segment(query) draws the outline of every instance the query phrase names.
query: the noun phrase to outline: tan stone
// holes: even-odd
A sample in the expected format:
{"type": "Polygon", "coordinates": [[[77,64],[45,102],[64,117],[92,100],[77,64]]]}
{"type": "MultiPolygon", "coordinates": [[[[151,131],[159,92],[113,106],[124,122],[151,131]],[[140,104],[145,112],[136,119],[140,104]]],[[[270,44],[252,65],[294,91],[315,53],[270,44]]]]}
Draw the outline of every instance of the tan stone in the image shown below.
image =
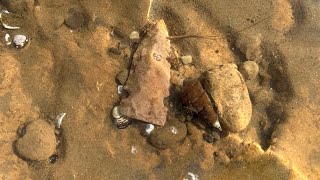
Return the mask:
{"type": "Polygon", "coordinates": [[[224,65],[218,66],[207,73],[208,83],[206,84],[207,88],[209,94],[213,99],[217,108],[219,117],[221,118],[221,122],[224,126],[224,127],[233,132],[238,132],[245,129],[249,123],[251,118],[252,112],[252,107],[247,87],[240,73],[237,69],[237,65],[229,63],[224,65]]]}

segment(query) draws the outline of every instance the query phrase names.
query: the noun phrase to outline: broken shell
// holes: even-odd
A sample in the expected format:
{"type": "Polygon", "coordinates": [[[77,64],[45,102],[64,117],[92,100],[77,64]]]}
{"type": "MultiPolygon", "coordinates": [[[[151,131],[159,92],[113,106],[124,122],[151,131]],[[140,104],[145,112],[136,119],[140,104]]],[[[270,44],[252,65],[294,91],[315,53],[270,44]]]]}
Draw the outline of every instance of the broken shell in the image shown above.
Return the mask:
{"type": "Polygon", "coordinates": [[[59,129],[62,123],[64,116],[65,118],[66,113],[61,113],[56,117],[55,122],[55,127],[59,129]]]}
{"type": "Polygon", "coordinates": [[[113,118],[117,119],[121,117],[123,115],[121,115],[119,110],[119,106],[115,106],[112,111],[112,114],[113,118]]]}
{"type": "Polygon", "coordinates": [[[117,88],[117,94],[119,94],[120,95],[123,91],[123,85],[118,85],[117,88]]]}
{"type": "Polygon", "coordinates": [[[8,33],[6,35],[5,33],[5,37],[6,45],[11,45],[12,41],[11,40],[10,41],[11,37],[8,33]]]}
{"type": "Polygon", "coordinates": [[[13,38],[13,45],[17,48],[19,49],[25,47],[29,41],[29,38],[27,36],[23,35],[15,35],[13,38]]]}
{"type": "Polygon", "coordinates": [[[2,25],[5,29],[13,30],[20,29],[20,27],[16,27],[7,25],[7,24],[2,21],[2,14],[9,14],[9,11],[5,10],[2,10],[0,13],[0,21],[2,25]]]}
{"type": "Polygon", "coordinates": [[[132,122],[130,119],[124,116],[123,116],[119,118],[114,118],[114,121],[113,121],[117,128],[119,129],[123,129],[129,126],[132,122]]]}

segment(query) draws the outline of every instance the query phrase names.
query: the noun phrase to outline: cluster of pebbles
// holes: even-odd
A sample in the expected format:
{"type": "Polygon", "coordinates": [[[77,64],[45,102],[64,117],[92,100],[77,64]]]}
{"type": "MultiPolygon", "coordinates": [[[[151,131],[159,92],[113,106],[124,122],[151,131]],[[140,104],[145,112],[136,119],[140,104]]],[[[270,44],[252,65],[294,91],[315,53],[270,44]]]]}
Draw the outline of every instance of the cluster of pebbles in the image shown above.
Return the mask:
{"type": "MultiPolygon", "coordinates": [[[[168,35],[167,31],[161,29],[155,34],[147,33],[146,38],[141,41],[140,32],[134,31],[128,36],[132,44],[139,45],[137,52],[138,56],[133,55],[133,63],[136,63],[134,67],[137,68],[133,73],[126,69],[121,70],[116,78],[118,84],[117,91],[120,95],[126,91],[126,96],[120,99],[120,104],[114,107],[112,113],[115,125],[119,128],[125,128],[132,122],[131,118],[145,122],[145,126],[142,134],[148,137],[151,144],[156,147],[162,149],[173,147],[187,136],[187,127],[185,122],[181,122],[172,115],[168,115],[172,109],[168,111],[167,107],[163,103],[164,99],[169,96],[168,92],[170,79],[160,80],[164,77],[170,77],[170,67],[158,62],[163,62],[166,64],[169,57],[162,55],[162,51],[170,52],[170,42],[166,38],[168,35]],[[158,68],[157,72],[165,72],[164,74],[155,76],[150,76],[153,72],[153,68],[158,68]],[[151,96],[156,93],[156,97],[151,96]],[[168,68],[169,71],[163,70],[168,68]]],[[[258,65],[252,61],[247,61],[242,64],[239,71],[236,65],[231,63],[218,66],[207,72],[206,74],[204,87],[208,95],[213,101],[212,107],[216,107],[218,118],[222,125],[220,130],[235,132],[239,132],[245,129],[251,120],[252,111],[252,107],[245,79],[254,79],[257,75],[259,71],[258,65]]],[[[189,66],[193,63],[193,59],[192,55],[174,55],[175,59],[179,59],[180,62],[175,65],[173,60],[170,63],[172,69],[176,66],[189,66]]],[[[203,139],[209,143],[214,143],[220,140],[220,132],[214,130],[203,134],[203,139]]],[[[109,51],[115,54],[121,54],[118,48],[110,48],[109,51]]],[[[165,24],[161,20],[159,24],[165,24]]],[[[118,33],[114,30],[113,33],[118,33]]]]}

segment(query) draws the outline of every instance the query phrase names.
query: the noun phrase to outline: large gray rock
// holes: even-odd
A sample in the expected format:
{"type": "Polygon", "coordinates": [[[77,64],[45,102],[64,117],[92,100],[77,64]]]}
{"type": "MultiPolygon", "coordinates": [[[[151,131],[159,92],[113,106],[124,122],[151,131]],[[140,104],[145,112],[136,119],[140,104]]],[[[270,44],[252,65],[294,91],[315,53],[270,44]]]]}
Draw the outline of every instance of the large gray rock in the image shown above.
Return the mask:
{"type": "Polygon", "coordinates": [[[233,132],[238,132],[245,129],[249,123],[251,118],[252,112],[252,107],[247,87],[240,73],[237,69],[237,65],[229,63],[224,65],[218,66],[207,73],[207,79],[206,88],[213,99],[217,108],[219,117],[221,118],[221,122],[224,126],[224,127],[233,132]]]}

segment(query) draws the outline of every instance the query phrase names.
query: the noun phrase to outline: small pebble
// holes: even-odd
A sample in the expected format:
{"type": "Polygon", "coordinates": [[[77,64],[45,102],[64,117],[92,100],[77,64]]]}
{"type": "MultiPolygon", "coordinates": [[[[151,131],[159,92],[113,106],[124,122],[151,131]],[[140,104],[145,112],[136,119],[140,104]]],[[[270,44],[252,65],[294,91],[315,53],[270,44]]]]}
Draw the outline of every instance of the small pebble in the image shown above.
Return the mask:
{"type": "Polygon", "coordinates": [[[13,38],[13,45],[18,49],[22,48],[26,46],[29,40],[25,35],[15,35],[13,38]]]}
{"type": "Polygon", "coordinates": [[[230,162],[230,158],[226,155],[227,154],[221,151],[219,151],[214,153],[215,159],[219,162],[224,165],[228,165],[230,162]]]}
{"type": "Polygon", "coordinates": [[[192,63],[192,56],[191,55],[187,55],[185,56],[181,56],[181,59],[184,65],[186,65],[192,63]]]}
{"type": "Polygon", "coordinates": [[[251,80],[256,78],[259,72],[259,67],[256,62],[252,61],[245,61],[242,65],[239,70],[246,80],[251,80]]]}
{"type": "Polygon", "coordinates": [[[17,134],[21,137],[25,135],[26,133],[26,125],[25,124],[21,124],[18,128],[17,130],[17,134]]]}
{"type": "Polygon", "coordinates": [[[117,81],[122,85],[124,85],[127,79],[129,71],[126,69],[123,70],[122,69],[116,77],[117,81]]]}
{"type": "Polygon", "coordinates": [[[130,33],[132,34],[129,35],[129,39],[130,39],[134,42],[138,42],[140,40],[140,36],[138,31],[134,31],[130,33]]]}
{"type": "Polygon", "coordinates": [[[212,135],[207,133],[205,133],[203,134],[203,138],[206,142],[211,143],[215,142],[214,141],[214,139],[212,135]]]}
{"type": "Polygon", "coordinates": [[[214,131],[210,133],[212,134],[211,135],[213,138],[213,143],[214,143],[220,140],[220,134],[218,132],[214,131]]]}
{"type": "Polygon", "coordinates": [[[49,158],[49,162],[52,164],[54,164],[58,159],[58,155],[55,154],[53,155],[49,158]]]}
{"type": "Polygon", "coordinates": [[[68,27],[72,29],[76,29],[81,27],[85,25],[85,18],[84,14],[74,9],[70,9],[69,14],[67,18],[65,18],[64,22],[66,25],[68,27]]]}
{"type": "Polygon", "coordinates": [[[121,55],[121,51],[117,48],[112,47],[108,49],[108,52],[118,55],[121,55]]]}
{"type": "Polygon", "coordinates": [[[125,36],[125,33],[122,31],[117,27],[113,27],[113,30],[111,31],[111,35],[114,35],[121,39],[122,38],[126,37],[125,36]]]}

